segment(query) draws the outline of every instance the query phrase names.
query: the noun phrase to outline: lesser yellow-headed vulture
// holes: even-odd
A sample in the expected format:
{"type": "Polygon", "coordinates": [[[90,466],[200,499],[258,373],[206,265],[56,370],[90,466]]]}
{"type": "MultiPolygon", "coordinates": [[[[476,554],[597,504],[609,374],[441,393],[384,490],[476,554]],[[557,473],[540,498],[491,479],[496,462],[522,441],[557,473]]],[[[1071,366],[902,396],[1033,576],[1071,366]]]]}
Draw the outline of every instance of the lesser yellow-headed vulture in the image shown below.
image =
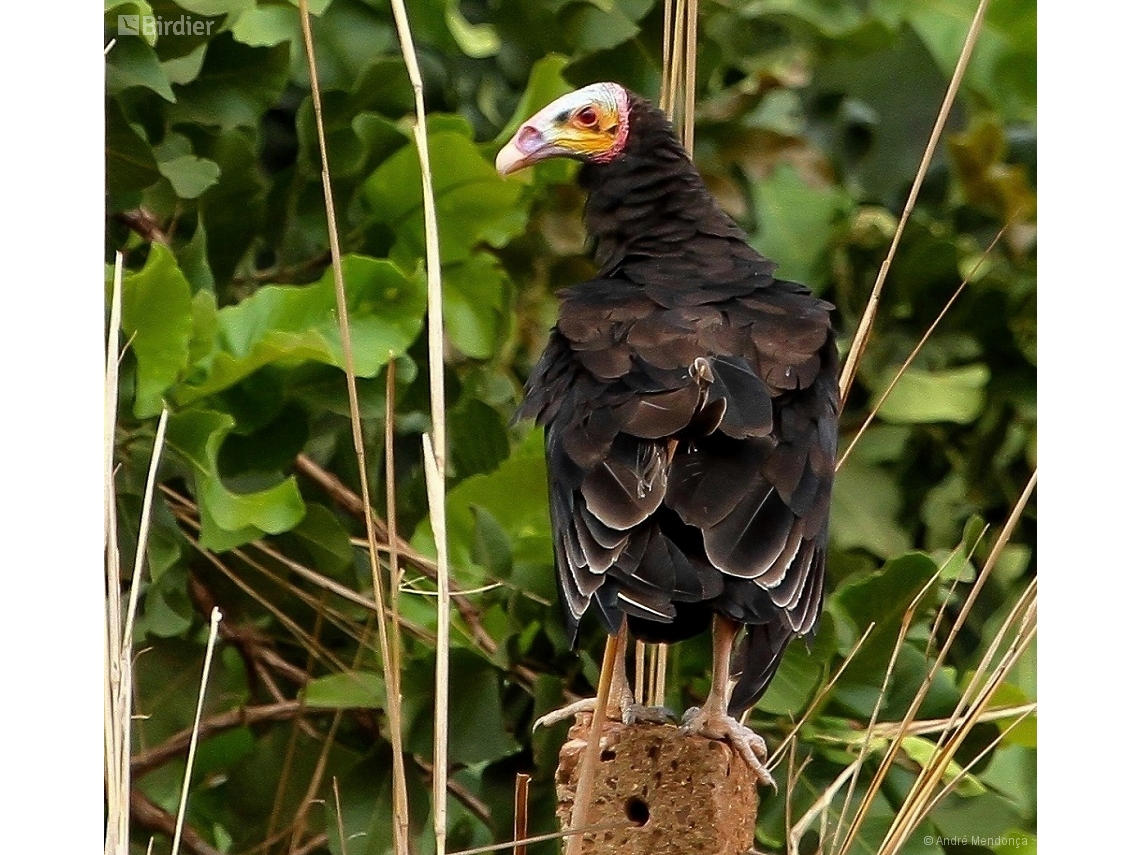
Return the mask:
{"type": "MultiPolygon", "coordinates": [[[[584,221],[594,244],[597,277],[563,290],[557,324],[527,383],[520,414],[544,426],[558,586],[572,639],[585,612],[592,607],[613,634],[625,618],[635,638],[671,642],[694,636],[713,624],[713,683],[705,705],[684,715],[683,729],[731,742],[766,781],[764,741],[738,721],[765,691],[791,638],[813,633],[820,615],[838,420],[837,357],[829,305],[804,286],[774,277],[776,265],[748,245],[746,234],[718,207],[662,111],[616,83],[597,83],[563,96],[527,120],[496,158],[503,175],[550,157],[582,160],[579,181],[588,194],[584,221]]],[[[622,665],[618,675],[628,710],[632,708],[622,665]]]]}

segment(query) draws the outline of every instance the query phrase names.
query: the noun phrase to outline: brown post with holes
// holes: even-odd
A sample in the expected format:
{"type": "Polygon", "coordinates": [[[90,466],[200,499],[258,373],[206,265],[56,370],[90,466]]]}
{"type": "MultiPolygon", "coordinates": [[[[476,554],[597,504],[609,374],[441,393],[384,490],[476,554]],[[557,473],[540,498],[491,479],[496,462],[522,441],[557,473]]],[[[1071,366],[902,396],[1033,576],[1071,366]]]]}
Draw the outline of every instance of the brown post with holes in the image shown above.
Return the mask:
{"type": "MultiPolygon", "coordinates": [[[[585,825],[609,827],[586,835],[582,855],[744,855],[752,849],[758,805],[756,781],[748,765],[727,744],[694,735],[683,736],[673,725],[641,724],[627,726],[615,721],[604,723],[598,772],[585,825]],[[627,827],[614,827],[625,821],[627,827]]],[[[569,827],[580,761],[588,736],[592,716],[588,713],[578,715],[561,752],[556,777],[559,819],[564,830],[569,827]]]]}

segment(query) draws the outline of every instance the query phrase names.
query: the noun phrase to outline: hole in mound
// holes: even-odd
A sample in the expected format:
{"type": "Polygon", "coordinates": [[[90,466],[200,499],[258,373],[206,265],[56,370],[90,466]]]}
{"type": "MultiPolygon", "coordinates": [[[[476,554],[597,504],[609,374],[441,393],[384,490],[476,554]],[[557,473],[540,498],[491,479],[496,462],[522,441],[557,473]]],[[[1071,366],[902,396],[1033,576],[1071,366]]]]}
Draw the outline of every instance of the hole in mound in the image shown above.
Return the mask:
{"type": "Polygon", "coordinates": [[[637,797],[632,797],[626,800],[624,808],[627,818],[638,826],[644,826],[648,821],[650,817],[649,807],[645,801],[637,797]]]}
{"type": "Polygon", "coordinates": [[[600,754],[600,760],[604,762],[614,760],[616,757],[616,751],[612,749],[604,749],[600,754]]]}

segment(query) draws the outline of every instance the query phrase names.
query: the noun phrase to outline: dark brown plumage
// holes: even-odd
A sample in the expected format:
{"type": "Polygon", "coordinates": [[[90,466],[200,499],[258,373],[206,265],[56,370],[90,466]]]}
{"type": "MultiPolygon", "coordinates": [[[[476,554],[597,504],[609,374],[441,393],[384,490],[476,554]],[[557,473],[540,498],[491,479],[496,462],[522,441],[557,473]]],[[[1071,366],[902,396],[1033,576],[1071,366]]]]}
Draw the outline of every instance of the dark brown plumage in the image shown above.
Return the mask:
{"type": "Polygon", "coordinates": [[[625,140],[604,162],[586,155],[578,179],[589,195],[584,216],[599,272],[595,278],[561,291],[561,310],[546,349],[530,375],[519,414],[545,427],[558,585],[572,638],[584,613],[593,607],[612,634],[626,615],[635,638],[675,642],[706,630],[715,613],[744,628],[731,669],[739,676],[727,711],[738,718],[763,694],[790,639],[813,632],[820,614],[837,431],[837,356],[828,305],[803,286],[774,277],[775,264],[750,247],[742,230],[716,205],[663,114],[642,98],[628,93],[625,140]]]}

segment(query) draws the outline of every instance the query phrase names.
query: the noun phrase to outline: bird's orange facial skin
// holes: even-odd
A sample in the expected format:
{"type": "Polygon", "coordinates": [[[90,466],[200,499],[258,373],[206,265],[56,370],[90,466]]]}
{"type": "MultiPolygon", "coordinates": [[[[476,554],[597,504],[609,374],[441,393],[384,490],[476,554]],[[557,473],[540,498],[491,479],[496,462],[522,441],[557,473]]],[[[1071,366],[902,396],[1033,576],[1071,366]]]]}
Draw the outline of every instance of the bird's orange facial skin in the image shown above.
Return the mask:
{"type": "Polygon", "coordinates": [[[500,174],[506,175],[545,159],[562,156],[604,163],[621,153],[628,131],[628,102],[625,90],[614,83],[596,83],[557,99],[525,122],[497,156],[496,167],[500,174]]]}

